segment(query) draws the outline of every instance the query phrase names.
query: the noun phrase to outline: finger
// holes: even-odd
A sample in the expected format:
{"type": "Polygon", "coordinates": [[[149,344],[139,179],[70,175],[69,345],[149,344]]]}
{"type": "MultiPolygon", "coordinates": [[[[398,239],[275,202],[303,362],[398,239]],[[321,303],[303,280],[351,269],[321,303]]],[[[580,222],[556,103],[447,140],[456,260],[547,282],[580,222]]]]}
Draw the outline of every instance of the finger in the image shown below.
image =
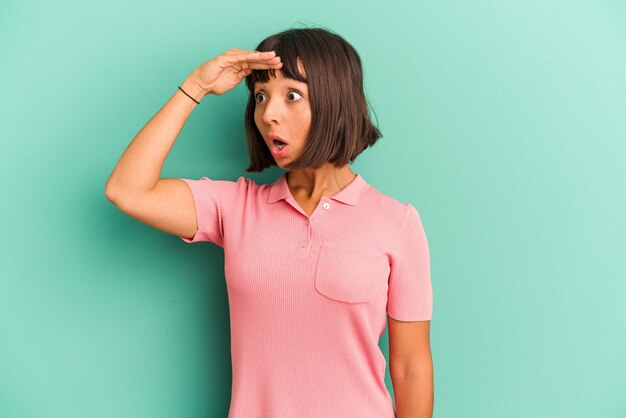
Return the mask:
{"type": "Polygon", "coordinates": [[[267,65],[269,64],[259,63],[246,63],[242,64],[242,69],[252,69],[256,70],[269,69],[277,69],[281,67],[282,67],[282,63],[267,65]]]}
{"type": "Polygon", "coordinates": [[[263,64],[271,66],[275,66],[282,63],[280,59],[272,59],[270,60],[266,60],[260,61],[252,60],[240,61],[236,64],[244,66],[243,65],[259,64],[263,64]]]}
{"type": "Polygon", "coordinates": [[[243,62],[250,63],[262,63],[270,65],[275,65],[282,62],[280,58],[281,57],[274,57],[274,58],[263,60],[247,60],[243,62]]]}
{"type": "Polygon", "coordinates": [[[244,59],[264,60],[269,59],[275,57],[276,53],[275,51],[263,51],[265,52],[257,51],[243,51],[240,56],[244,59]]]}
{"type": "Polygon", "coordinates": [[[275,51],[269,51],[270,56],[264,56],[265,53],[261,52],[255,53],[255,52],[233,55],[223,55],[220,57],[222,61],[223,65],[231,65],[233,64],[242,65],[246,63],[263,63],[271,65],[275,65],[281,61],[280,57],[273,55],[275,51]]]}
{"type": "Polygon", "coordinates": [[[281,62],[281,58],[278,56],[268,59],[266,59],[265,62],[271,64],[281,62]]]}
{"type": "Polygon", "coordinates": [[[238,65],[244,65],[257,64],[274,65],[278,64],[282,62],[280,58],[278,57],[274,57],[274,58],[263,60],[253,60],[255,59],[249,60],[243,60],[238,62],[238,65]]]}
{"type": "Polygon", "coordinates": [[[232,48],[227,51],[223,52],[226,54],[233,55],[233,54],[238,56],[244,54],[242,55],[253,54],[259,54],[269,52],[275,52],[273,51],[268,51],[264,52],[252,50],[242,50],[238,48],[232,48]]]}

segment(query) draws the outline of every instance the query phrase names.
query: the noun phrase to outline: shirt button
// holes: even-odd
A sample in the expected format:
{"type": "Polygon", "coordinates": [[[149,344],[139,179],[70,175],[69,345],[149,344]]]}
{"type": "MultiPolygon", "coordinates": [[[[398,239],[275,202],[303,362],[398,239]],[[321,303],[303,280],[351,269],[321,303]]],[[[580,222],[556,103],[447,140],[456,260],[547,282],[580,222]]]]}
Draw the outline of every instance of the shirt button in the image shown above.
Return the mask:
{"type": "Polygon", "coordinates": [[[302,247],[306,247],[308,245],[308,241],[307,240],[303,240],[301,244],[302,247]]]}
{"type": "Polygon", "coordinates": [[[325,209],[329,209],[330,205],[328,202],[326,202],[323,204],[323,208],[325,209]]]}

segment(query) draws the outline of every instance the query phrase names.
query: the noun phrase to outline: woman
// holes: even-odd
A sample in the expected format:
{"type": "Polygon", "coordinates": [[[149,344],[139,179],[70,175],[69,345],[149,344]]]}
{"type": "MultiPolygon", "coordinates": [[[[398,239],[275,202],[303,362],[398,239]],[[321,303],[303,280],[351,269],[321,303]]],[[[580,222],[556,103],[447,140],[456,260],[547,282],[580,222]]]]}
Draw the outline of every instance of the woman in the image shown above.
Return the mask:
{"type": "Polygon", "coordinates": [[[377,128],[371,123],[363,90],[361,61],[355,49],[340,36],[322,28],[290,29],[264,39],[254,51],[234,48],[204,63],[192,72],[160,111],[141,130],[122,155],[106,184],[106,197],[122,211],[140,221],[190,242],[210,241],[224,248],[225,270],[230,307],[233,380],[229,418],[328,417],[354,418],[431,417],[433,406],[433,376],[429,337],[432,302],[428,243],[417,210],[376,190],[347,165],[381,136],[377,128]],[[242,176],[235,181],[200,179],[158,178],[165,160],[189,114],[206,94],[222,95],[245,79],[250,93],[246,113],[246,135],[251,163],[246,172],[260,171],[274,164],[286,170],[273,184],[259,184],[242,176]],[[388,316],[390,370],[396,403],[395,408],[384,383],[385,359],[377,344],[387,321],[388,316]]]}

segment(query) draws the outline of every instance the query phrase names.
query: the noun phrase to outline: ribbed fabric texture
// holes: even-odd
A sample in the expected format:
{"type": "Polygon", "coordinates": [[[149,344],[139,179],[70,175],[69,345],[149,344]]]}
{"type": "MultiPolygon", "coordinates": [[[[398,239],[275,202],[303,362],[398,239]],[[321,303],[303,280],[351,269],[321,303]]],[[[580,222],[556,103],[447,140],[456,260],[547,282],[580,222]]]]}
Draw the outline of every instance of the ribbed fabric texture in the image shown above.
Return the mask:
{"type": "Polygon", "coordinates": [[[359,175],[335,196],[324,196],[309,218],[291,195],[284,172],[273,184],[259,184],[242,176],[235,181],[212,180],[206,177],[196,180],[182,179],[189,185],[195,202],[198,230],[192,239],[179,237],[186,242],[210,241],[224,248],[226,281],[229,300],[233,383],[229,418],[394,418],[395,414],[391,397],[384,383],[386,361],[377,344],[386,327],[386,315],[401,321],[431,320],[433,301],[428,243],[418,212],[411,204],[402,203],[374,189],[359,175]]]}

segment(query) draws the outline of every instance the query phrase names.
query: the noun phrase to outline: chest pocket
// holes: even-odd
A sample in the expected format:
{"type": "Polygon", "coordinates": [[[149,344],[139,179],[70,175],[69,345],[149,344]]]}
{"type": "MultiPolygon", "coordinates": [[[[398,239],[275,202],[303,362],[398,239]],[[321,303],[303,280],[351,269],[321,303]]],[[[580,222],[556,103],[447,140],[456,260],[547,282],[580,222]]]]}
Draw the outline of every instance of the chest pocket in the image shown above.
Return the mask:
{"type": "Polygon", "coordinates": [[[343,245],[330,242],[324,242],[321,247],[315,273],[315,288],[321,294],[333,300],[348,303],[363,303],[371,300],[377,288],[386,284],[390,270],[387,260],[382,254],[348,248],[343,245]]]}

